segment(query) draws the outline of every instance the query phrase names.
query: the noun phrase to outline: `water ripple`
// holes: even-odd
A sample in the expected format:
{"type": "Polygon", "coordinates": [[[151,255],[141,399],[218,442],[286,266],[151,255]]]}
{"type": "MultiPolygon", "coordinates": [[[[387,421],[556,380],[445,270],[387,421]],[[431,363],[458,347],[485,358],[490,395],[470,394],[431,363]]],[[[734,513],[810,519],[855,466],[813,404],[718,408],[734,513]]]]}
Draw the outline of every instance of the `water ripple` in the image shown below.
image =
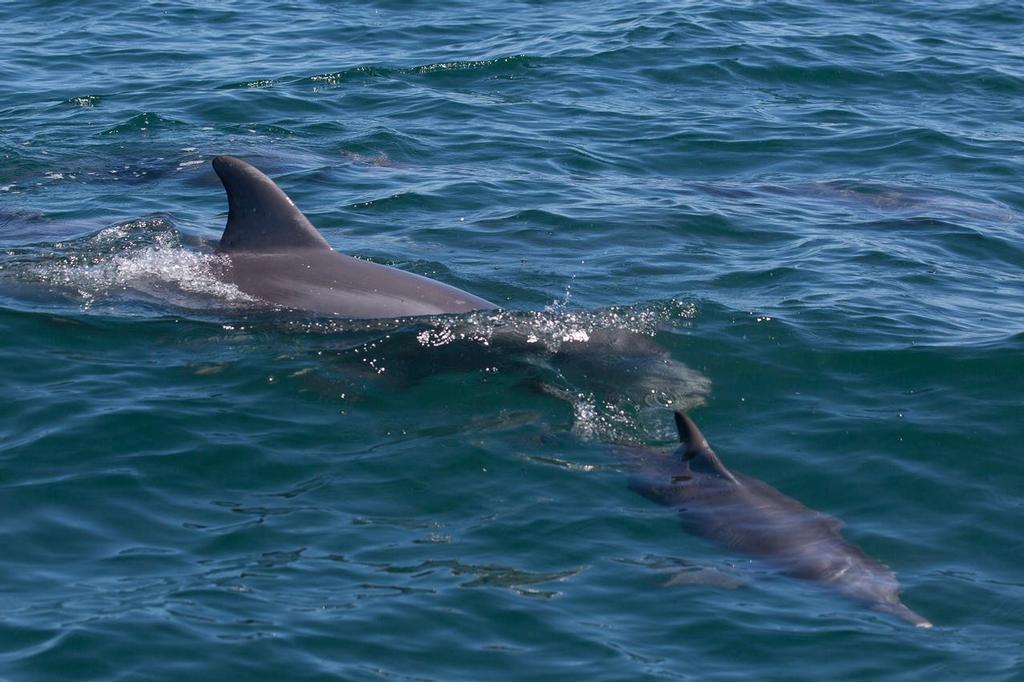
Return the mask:
{"type": "Polygon", "coordinates": [[[663,3],[320,3],[304,0],[281,6],[46,1],[0,4],[0,116],[0,383],[0,497],[6,556],[0,564],[0,675],[14,679],[680,679],[919,679],[929,669],[954,679],[1015,679],[1020,667],[1019,466],[1024,304],[1024,177],[1019,102],[1024,91],[1024,10],[1016,3],[663,3]],[[625,447],[676,448],[671,408],[690,409],[724,462],[844,521],[850,538],[898,572],[908,601],[937,624],[920,633],[683,533],[675,514],[631,493],[618,454],[625,447]],[[358,323],[267,309],[221,282],[213,246],[225,222],[225,197],[208,159],[225,152],[251,159],[282,186],[339,251],[446,281],[500,303],[502,310],[459,317],[358,323]]]}

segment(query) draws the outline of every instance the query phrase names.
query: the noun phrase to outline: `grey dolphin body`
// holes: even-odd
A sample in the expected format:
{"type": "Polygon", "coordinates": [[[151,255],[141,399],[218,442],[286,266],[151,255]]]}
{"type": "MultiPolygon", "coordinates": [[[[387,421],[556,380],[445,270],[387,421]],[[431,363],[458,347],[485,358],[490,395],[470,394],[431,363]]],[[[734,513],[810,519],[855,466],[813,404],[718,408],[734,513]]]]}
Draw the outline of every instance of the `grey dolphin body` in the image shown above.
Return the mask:
{"type": "Polygon", "coordinates": [[[246,294],[277,306],[352,319],[373,319],[458,313],[495,308],[494,304],[454,287],[411,273],[347,256],[335,251],[282,190],[262,172],[242,160],[227,155],[213,158],[213,167],[225,187],[229,205],[229,216],[218,249],[228,260],[223,276],[246,294]]]}
{"type": "Polygon", "coordinates": [[[893,572],[859,548],[844,541],[839,532],[842,524],[839,520],[808,508],[762,481],[727,470],[692,420],[678,411],[675,415],[681,443],[679,459],[646,449],[634,449],[626,452],[638,469],[630,479],[630,488],[659,503],[679,508],[683,523],[696,534],[743,553],[769,560],[788,575],[822,584],[880,611],[892,614],[918,627],[931,628],[930,622],[901,603],[898,594],[899,586],[893,572]]]}

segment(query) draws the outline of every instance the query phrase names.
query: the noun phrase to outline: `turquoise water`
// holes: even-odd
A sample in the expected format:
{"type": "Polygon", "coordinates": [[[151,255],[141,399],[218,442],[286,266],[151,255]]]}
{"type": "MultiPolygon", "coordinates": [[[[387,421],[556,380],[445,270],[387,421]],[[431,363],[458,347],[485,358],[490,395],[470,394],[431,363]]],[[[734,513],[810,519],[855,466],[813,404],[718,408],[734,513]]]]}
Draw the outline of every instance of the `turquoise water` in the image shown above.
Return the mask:
{"type": "Polygon", "coordinates": [[[0,4],[0,376],[4,390],[0,436],[0,679],[809,680],[1024,680],[1022,397],[1024,393],[1024,11],[1016,3],[576,3],[126,3],[49,1],[0,4]],[[845,536],[897,571],[906,603],[936,624],[930,632],[910,627],[683,532],[674,513],[631,492],[613,443],[672,447],[671,405],[688,408],[725,462],[846,523],[845,536]],[[227,202],[208,161],[223,152],[249,159],[277,180],[338,250],[443,280],[503,305],[503,312],[456,319],[359,324],[261,308],[212,275],[227,202]],[[740,586],[663,585],[681,571],[720,571],[740,586]],[[501,344],[508,332],[529,343],[501,344]]]}

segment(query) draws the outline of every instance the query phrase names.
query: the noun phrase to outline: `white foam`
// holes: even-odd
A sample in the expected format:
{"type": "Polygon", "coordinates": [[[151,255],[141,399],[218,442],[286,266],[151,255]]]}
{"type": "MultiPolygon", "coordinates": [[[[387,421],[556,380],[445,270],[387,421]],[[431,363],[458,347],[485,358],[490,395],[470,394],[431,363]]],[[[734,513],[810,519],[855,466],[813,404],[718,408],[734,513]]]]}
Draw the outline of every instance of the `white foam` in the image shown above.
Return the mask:
{"type": "Polygon", "coordinates": [[[189,301],[189,295],[212,297],[231,305],[249,305],[258,302],[234,286],[221,280],[216,274],[227,265],[222,256],[187,250],[181,247],[178,233],[159,220],[130,222],[109,227],[72,246],[60,244],[54,246],[74,250],[58,259],[36,264],[32,270],[41,280],[76,291],[86,307],[110,295],[134,291],[148,298],[160,299],[175,305],[202,306],[210,301],[189,301]]]}
{"type": "Polygon", "coordinates": [[[430,328],[421,332],[417,337],[422,345],[436,347],[457,341],[470,340],[487,345],[496,334],[513,333],[529,344],[537,344],[555,353],[567,344],[587,344],[600,330],[617,329],[651,337],[661,326],[676,326],[689,323],[697,312],[694,305],[673,300],[668,302],[650,306],[614,307],[596,310],[568,311],[562,302],[555,304],[542,311],[521,312],[504,310],[479,312],[462,319],[438,318],[430,328]]]}

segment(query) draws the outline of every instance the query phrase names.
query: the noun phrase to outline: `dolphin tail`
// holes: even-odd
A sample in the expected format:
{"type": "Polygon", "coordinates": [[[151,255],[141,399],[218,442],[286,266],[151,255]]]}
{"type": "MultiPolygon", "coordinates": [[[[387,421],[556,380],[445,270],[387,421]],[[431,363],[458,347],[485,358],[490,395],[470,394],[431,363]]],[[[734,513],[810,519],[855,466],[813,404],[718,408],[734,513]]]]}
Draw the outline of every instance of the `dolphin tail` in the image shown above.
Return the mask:
{"type": "Polygon", "coordinates": [[[898,601],[894,602],[885,602],[874,604],[873,609],[893,615],[917,627],[924,628],[932,628],[933,624],[925,618],[898,601]]]}

